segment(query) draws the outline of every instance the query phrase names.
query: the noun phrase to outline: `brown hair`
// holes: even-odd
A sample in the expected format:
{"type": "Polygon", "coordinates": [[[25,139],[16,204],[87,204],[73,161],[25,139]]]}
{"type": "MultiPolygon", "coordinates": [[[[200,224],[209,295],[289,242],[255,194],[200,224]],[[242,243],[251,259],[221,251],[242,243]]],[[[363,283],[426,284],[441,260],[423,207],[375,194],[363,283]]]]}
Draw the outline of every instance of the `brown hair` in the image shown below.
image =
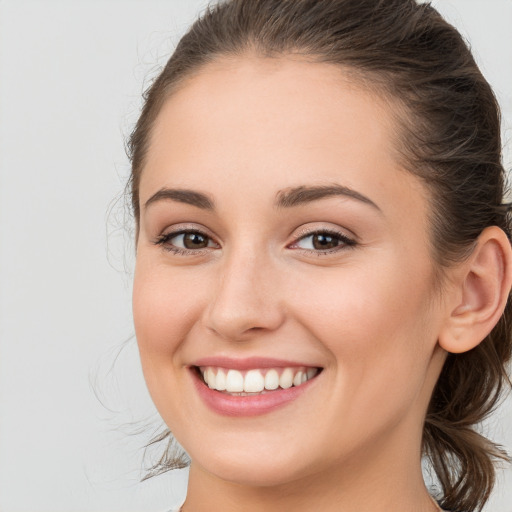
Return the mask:
{"type": "MultiPolygon", "coordinates": [[[[131,189],[133,210],[137,223],[139,215],[139,184],[153,124],[163,104],[172,92],[206,64],[220,56],[242,56],[250,53],[269,58],[296,54],[313,61],[338,65],[353,72],[365,86],[375,88],[401,106],[398,114],[401,131],[398,148],[406,168],[425,182],[431,192],[432,254],[440,270],[468,256],[480,233],[488,226],[498,226],[510,236],[508,207],[502,204],[505,182],[505,173],[501,161],[500,118],[498,105],[490,87],[480,72],[467,46],[457,31],[429,4],[417,4],[415,0],[227,0],[211,7],[199,18],[181,40],[164,69],[145,94],[145,105],[128,145],[132,161],[131,189]]],[[[454,512],[481,511],[495,483],[495,460],[508,458],[501,448],[475,431],[474,427],[492,412],[509,380],[505,368],[512,351],[510,324],[512,306],[509,300],[504,314],[495,328],[480,345],[466,353],[449,355],[433,393],[424,425],[423,446],[442,488],[441,506],[454,512]]],[[[165,454],[153,468],[153,473],[179,466],[175,459],[165,454]]],[[[168,431],[159,440],[169,437],[168,431]]]]}

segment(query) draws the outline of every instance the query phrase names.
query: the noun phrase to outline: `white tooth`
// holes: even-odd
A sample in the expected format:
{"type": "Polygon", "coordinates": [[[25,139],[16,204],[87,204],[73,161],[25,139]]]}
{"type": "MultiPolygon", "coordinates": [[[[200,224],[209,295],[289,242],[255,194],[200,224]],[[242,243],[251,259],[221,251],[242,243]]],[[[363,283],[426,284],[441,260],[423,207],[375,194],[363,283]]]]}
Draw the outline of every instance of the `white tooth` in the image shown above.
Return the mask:
{"type": "Polygon", "coordinates": [[[238,371],[232,369],[228,371],[226,379],[226,390],[229,392],[243,392],[244,388],[244,380],[243,375],[238,371]]]}
{"type": "Polygon", "coordinates": [[[290,388],[292,386],[293,382],[293,372],[291,368],[285,368],[280,377],[279,382],[281,388],[286,389],[290,388]]]}
{"type": "Polygon", "coordinates": [[[205,373],[205,381],[208,385],[210,389],[214,389],[215,387],[216,379],[214,371],[212,368],[208,368],[205,373]]]}
{"type": "Polygon", "coordinates": [[[279,376],[276,370],[272,369],[268,370],[265,376],[264,385],[265,383],[265,389],[270,390],[274,390],[278,388],[279,386],[279,376]]]}
{"type": "Polygon", "coordinates": [[[308,380],[307,373],[303,373],[302,376],[302,378],[301,383],[305,383],[308,380]]]}
{"type": "Polygon", "coordinates": [[[220,368],[217,372],[216,379],[215,389],[219,391],[222,391],[226,390],[226,373],[221,369],[220,368]]]}
{"type": "Polygon", "coordinates": [[[293,380],[293,384],[294,386],[298,386],[302,383],[302,379],[303,373],[304,372],[300,371],[294,376],[293,380]]]}
{"type": "Polygon", "coordinates": [[[263,391],[264,387],[264,378],[259,370],[249,370],[245,376],[244,383],[244,392],[259,392],[263,391]]]}
{"type": "Polygon", "coordinates": [[[307,378],[308,380],[314,377],[317,373],[317,369],[315,368],[309,368],[307,371],[307,378]]]}

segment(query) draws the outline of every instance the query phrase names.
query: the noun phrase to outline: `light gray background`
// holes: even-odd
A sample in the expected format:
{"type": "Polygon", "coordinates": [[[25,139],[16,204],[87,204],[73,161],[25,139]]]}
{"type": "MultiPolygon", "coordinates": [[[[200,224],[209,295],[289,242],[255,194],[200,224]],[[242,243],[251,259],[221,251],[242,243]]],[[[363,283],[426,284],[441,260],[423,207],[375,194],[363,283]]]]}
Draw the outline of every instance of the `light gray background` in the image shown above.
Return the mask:
{"type": "MultiPolygon", "coordinates": [[[[0,512],[97,512],[166,511],[184,496],[186,479],[184,471],[139,483],[142,473],[142,448],[151,432],[136,433],[145,425],[157,429],[159,422],[144,387],[132,333],[130,302],[132,248],[121,227],[123,219],[122,201],[114,202],[121,194],[129,168],[122,143],[136,120],[143,86],[165,60],[180,35],[206,2],[202,0],[0,0],[0,512]]],[[[438,0],[435,4],[471,41],[482,69],[495,88],[503,108],[505,140],[512,140],[512,0],[438,0]]],[[[486,429],[512,451],[512,402],[509,398],[486,429]]],[[[500,474],[500,485],[485,512],[512,512],[512,469],[500,474]]],[[[511,141],[505,154],[508,167],[512,167],[511,141]]]]}

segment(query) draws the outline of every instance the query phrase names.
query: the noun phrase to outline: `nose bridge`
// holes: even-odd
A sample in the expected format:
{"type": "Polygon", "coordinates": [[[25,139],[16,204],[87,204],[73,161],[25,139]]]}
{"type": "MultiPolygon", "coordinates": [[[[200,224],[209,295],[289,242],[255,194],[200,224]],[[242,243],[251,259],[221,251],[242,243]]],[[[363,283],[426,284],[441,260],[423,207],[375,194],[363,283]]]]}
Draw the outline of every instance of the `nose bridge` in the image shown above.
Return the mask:
{"type": "Polygon", "coordinates": [[[235,340],[247,339],[252,333],[276,329],[283,321],[282,310],[275,272],[268,253],[255,250],[254,246],[243,244],[239,244],[225,254],[220,267],[213,299],[208,310],[207,321],[208,327],[224,338],[235,340]]]}

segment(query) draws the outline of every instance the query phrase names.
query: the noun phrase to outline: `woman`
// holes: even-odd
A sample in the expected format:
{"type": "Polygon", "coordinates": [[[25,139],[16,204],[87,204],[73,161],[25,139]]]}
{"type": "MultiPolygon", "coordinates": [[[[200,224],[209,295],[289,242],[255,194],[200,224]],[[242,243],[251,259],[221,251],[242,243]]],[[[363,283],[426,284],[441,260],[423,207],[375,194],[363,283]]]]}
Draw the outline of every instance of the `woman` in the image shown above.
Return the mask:
{"type": "MultiPolygon", "coordinates": [[[[498,107],[492,92],[458,33],[429,6],[409,0],[230,0],[210,9],[194,24],[148,92],[143,111],[130,140],[132,204],[137,225],[137,259],[134,286],[134,320],[142,363],[149,391],[163,419],[191,459],[188,495],[182,511],[395,511],[481,511],[494,485],[494,461],[507,456],[472,428],[492,410],[507,379],[504,367],[511,354],[509,295],[512,277],[508,208],[502,202],[504,187],[498,107]],[[421,454],[429,456],[442,488],[437,504],[426,490],[421,469],[421,454]]],[[[181,465],[166,453],[156,471],[181,465]]]]}

